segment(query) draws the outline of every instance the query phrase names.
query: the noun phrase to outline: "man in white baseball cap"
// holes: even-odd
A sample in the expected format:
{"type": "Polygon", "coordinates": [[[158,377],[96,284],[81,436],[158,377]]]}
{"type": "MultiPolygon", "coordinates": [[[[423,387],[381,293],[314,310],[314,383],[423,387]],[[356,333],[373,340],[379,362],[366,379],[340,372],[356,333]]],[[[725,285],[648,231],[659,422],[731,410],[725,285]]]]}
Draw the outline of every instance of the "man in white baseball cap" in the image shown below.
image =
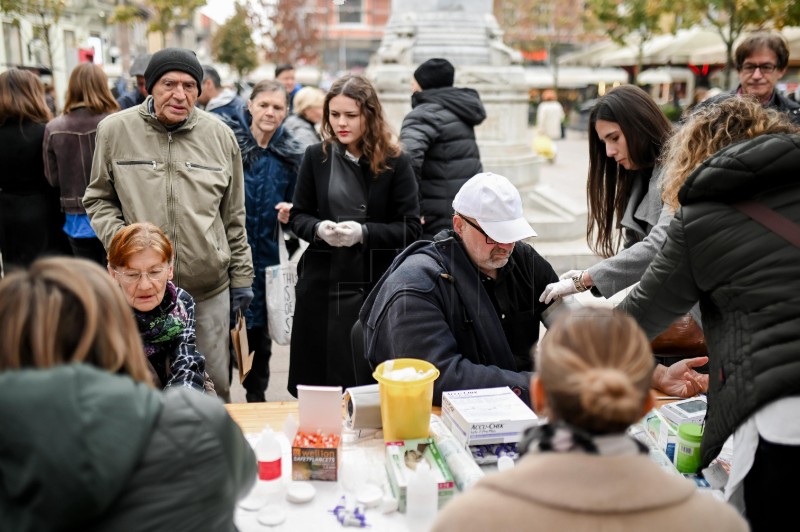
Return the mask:
{"type": "Polygon", "coordinates": [[[371,292],[360,312],[359,324],[363,332],[366,356],[371,368],[388,359],[409,357],[427,360],[439,368],[440,376],[434,383],[434,404],[440,405],[442,391],[508,386],[528,404],[532,362],[530,354],[539,337],[539,322],[548,324],[556,306],[539,302],[539,296],[546,286],[558,278],[551,265],[523,240],[537,235],[524,216],[520,194],[507,178],[493,173],[480,173],[468,180],[453,199],[453,230],[442,231],[431,241],[417,241],[400,254],[371,292]]]}

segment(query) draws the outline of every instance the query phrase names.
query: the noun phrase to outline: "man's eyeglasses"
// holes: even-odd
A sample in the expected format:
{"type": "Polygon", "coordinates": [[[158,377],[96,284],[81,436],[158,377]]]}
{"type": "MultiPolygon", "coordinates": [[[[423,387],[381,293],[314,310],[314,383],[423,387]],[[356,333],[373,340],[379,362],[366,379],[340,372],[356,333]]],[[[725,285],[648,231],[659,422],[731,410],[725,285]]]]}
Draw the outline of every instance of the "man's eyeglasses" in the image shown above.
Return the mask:
{"type": "Polygon", "coordinates": [[[125,272],[121,272],[115,269],[114,270],[117,274],[117,279],[123,284],[128,285],[137,284],[141,279],[142,275],[146,275],[149,280],[155,283],[163,281],[169,269],[165,268],[160,269],[156,269],[145,272],[137,272],[131,271],[125,272]]]}
{"type": "Polygon", "coordinates": [[[468,218],[458,213],[455,213],[460,217],[469,225],[475,229],[484,236],[487,244],[494,245],[499,243],[493,239],[479,226],[475,223],[471,222],[468,218]]]}
{"type": "Polygon", "coordinates": [[[770,74],[774,72],[777,68],[776,64],[769,63],[759,64],[749,63],[744,63],[741,67],[741,71],[747,74],[753,74],[756,69],[760,70],[762,74],[770,74]]]}

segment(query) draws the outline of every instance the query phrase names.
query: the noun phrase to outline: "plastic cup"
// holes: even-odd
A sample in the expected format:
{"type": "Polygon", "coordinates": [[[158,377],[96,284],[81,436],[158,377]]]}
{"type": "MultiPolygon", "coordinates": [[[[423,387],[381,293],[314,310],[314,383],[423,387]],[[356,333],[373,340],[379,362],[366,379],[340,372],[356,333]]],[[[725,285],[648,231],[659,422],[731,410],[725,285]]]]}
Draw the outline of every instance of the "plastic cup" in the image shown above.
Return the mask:
{"type": "Polygon", "coordinates": [[[385,442],[424,438],[429,437],[429,426],[432,407],[433,383],[440,373],[431,363],[419,359],[401,358],[386,361],[377,366],[372,376],[379,382],[382,427],[385,442]],[[426,376],[412,380],[396,380],[392,377],[397,375],[397,371],[409,368],[426,376]]]}

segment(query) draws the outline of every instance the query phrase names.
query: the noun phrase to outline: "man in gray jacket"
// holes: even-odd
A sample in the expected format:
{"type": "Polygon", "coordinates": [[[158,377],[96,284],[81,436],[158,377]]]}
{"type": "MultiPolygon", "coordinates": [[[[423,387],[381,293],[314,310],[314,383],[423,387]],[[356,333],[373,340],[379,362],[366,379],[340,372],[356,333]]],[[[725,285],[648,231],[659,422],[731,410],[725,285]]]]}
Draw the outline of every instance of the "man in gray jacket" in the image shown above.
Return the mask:
{"type": "Polygon", "coordinates": [[[168,235],[175,249],[174,282],[193,296],[196,302],[197,348],[206,358],[206,368],[220,397],[229,401],[229,353],[228,346],[230,313],[247,309],[252,298],[253,265],[245,231],[244,187],[242,163],[238,145],[231,130],[215,117],[195,108],[203,77],[202,68],[193,51],[168,47],[153,55],[145,73],[148,97],[141,105],[112,115],[99,124],[90,181],[83,200],[93,228],[107,249],[116,232],[129,223],[148,221],[160,226],[168,235]]]}

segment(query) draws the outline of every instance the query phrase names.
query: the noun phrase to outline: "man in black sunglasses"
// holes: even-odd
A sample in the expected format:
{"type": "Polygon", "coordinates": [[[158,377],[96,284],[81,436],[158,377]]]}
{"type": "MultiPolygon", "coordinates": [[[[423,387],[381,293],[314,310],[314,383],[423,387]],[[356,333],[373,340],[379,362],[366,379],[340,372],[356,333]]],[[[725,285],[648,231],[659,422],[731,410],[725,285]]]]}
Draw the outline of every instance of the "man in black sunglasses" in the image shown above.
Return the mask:
{"type": "Polygon", "coordinates": [[[440,376],[434,383],[434,404],[440,405],[442,391],[509,386],[528,404],[532,362],[530,354],[539,339],[540,323],[547,323],[563,299],[547,304],[539,302],[539,297],[547,284],[559,280],[554,270],[525,240],[537,235],[523,214],[521,197],[512,183],[504,177],[493,173],[480,173],[470,179],[460,188],[453,201],[453,229],[440,232],[432,241],[415,242],[398,257],[367,298],[359,317],[364,336],[367,357],[372,367],[388,359],[409,357],[425,359],[439,368],[440,376]]]}

